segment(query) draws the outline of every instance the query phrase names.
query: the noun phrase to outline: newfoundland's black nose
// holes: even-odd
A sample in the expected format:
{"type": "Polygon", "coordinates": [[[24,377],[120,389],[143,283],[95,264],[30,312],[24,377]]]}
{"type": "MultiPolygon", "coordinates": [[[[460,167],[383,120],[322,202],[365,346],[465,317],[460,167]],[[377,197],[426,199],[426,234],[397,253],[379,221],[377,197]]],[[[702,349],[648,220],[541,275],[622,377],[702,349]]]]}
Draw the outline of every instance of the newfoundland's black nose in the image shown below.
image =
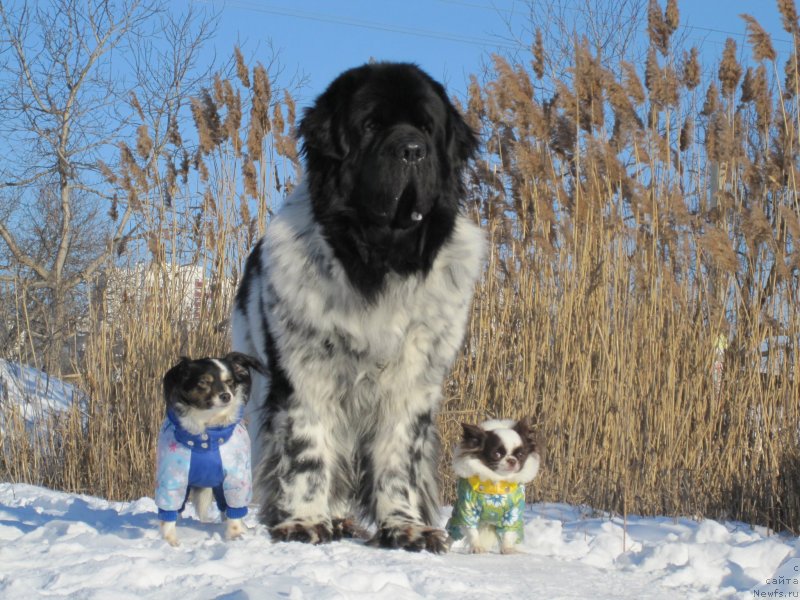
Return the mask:
{"type": "Polygon", "coordinates": [[[427,152],[425,146],[416,142],[409,142],[404,144],[401,144],[398,150],[398,157],[405,162],[410,164],[417,163],[426,158],[427,152]]]}

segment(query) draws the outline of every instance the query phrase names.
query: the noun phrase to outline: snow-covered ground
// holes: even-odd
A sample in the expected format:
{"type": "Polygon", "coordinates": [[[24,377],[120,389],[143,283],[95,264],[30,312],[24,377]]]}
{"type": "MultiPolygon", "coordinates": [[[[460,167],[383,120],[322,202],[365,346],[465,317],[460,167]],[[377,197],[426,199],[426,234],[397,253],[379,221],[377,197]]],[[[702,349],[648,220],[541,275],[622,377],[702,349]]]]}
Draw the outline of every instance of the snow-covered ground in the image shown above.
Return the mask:
{"type": "MultiPolygon", "coordinates": [[[[73,386],[32,367],[0,359],[0,409],[5,405],[15,406],[20,412],[27,426],[31,427],[35,421],[46,415],[66,410],[75,402],[83,399],[83,394],[73,386]]],[[[3,424],[3,411],[0,410],[0,432],[3,424]]]]}
{"type": "MultiPolygon", "coordinates": [[[[63,493],[26,485],[0,483],[0,598],[27,600],[39,597],[117,599],[161,598],[278,599],[460,599],[482,598],[591,599],[800,598],[800,539],[741,524],[683,519],[630,517],[625,524],[620,518],[600,517],[580,508],[554,504],[532,505],[526,515],[525,542],[519,555],[470,555],[457,545],[446,555],[379,550],[351,540],[316,547],[297,543],[273,544],[252,511],[246,520],[250,528],[244,540],[225,542],[222,523],[199,523],[190,505],[178,528],[182,546],[173,549],[159,538],[155,502],[149,497],[126,503],[63,493]]],[[[31,430],[40,415],[67,408],[77,398],[74,388],[31,368],[0,360],[0,410],[4,401],[18,406],[31,430]]],[[[450,513],[448,508],[442,510],[442,524],[450,513]]]]}
{"type": "Polygon", "coordinates": [[[196,521],[190,506],[179,524],[180,547],[171,548],[158,537],[155,502],[149,497],[125,503],[57,492],[32,486],[4,483],[0,484],[0,597],[4,599],[58,598],[137,599],[144,598],[297,599],[455,599],[488,598],[595,599],[758,598],[767,597],[800,598],[800,557],[800,541],[792,536],[776,535],[738,523],[662,518],[629,518],[625,528],[622,519],[592,516],[575,507],[555,504],[531,505],[526,515],[525,542],[519,555],[469,555],[457,546],[447,555],[380,550],[350,540],[315,547],[297,543],[273,544],[252,513],[245,520],[250,526],[245,539],[229,543],[222,538],[223,524],[196,521]]]}

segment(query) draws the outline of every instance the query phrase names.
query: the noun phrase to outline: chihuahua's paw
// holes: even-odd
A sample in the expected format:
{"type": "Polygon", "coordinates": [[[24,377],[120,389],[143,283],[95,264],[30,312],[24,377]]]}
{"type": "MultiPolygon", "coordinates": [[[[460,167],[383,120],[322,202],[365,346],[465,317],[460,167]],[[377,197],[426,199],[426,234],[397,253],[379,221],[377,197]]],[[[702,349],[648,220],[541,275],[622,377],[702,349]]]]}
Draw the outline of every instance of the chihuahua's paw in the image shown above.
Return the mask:
{"type": "Polygon", "coordinates": [[[503,554],[517,554],[521,552],[516,545],[520,540],[517,533],[513,531],[507,531],[501,536],[500,551],[503,554]]]}
{"type": "Polygon", "coordinates": [[[234,540],[241,539],[244,535],[245,531],[245,527],[242,519],[228,519],[226,527],[226,532],[225,536],[227,540],[234,540]]]}
{"type": "Polygon", "coordinates": [[[170,546],[175,547],[179,546],[179,542],[177,536],[176,527],[176,523],[173,521],[160,521],[160,528],[161,536],[170,546]]]}
{"type": "Polygon", "coordinates": [[[448,551],[447,537],[445,531],[420,524],[409,524],[394,526],[382,525],[368,543],[373,546],[385,548],[400,548],[410,551],[419,551],[426,550],[433,553],[444,553],[448,551]]]}
{"type": "Polygon", "coordinates": [[[274,542],[286,542],[293,541],[314,544],[328,543],[334,539],[334,532],[330,521],[323,520],[301,519],[290,519],[270,528],[269,531],[271,537],[274,542]]]}

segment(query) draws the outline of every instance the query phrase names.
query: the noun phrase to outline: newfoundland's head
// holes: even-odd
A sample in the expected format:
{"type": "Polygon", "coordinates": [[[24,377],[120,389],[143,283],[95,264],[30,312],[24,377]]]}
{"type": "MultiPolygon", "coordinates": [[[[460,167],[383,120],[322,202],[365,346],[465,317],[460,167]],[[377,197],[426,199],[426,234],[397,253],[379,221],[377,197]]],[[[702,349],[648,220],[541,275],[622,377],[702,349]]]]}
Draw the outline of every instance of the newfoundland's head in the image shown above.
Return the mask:
{"type": "Polygon", "coordinates": [[[403,63],[375,63],[348,70],[339,76],[304,114],[299,129],[302,140],[314,216],[353,285],[367,297],[373,297],[380,291],[387,273],[393,271],[402,275],[427,272],[440,249],[452,232],[463,191],[463,169],[478,147],[475,135],[449,100],[443,87],[415,65],[403,63]]]}

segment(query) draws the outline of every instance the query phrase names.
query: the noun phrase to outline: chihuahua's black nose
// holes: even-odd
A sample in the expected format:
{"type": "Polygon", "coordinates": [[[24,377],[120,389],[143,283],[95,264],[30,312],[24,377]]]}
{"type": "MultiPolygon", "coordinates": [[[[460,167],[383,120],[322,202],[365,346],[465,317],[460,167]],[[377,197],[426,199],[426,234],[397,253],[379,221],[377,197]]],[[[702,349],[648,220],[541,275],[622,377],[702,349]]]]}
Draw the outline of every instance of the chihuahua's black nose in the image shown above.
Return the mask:
{"type": "Polygon", "coordinates": [[[219,394],[219,398],[222,403],[225,404],[229,403],[231,399],[231,394],[227,392],[219,394]]]}

